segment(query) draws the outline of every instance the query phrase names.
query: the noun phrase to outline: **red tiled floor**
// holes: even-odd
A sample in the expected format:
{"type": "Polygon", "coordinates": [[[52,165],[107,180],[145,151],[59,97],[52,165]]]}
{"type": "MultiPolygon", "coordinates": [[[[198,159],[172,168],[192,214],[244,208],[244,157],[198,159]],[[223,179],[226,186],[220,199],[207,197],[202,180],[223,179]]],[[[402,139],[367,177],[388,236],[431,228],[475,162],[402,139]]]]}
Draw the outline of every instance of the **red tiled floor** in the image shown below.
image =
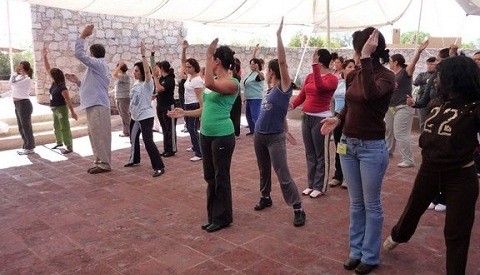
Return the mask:
{"type": "Polygon", "coordinates": [[[90,256],[82,249],[75,249],[68,251],[64,252],[60,252],[58,254],[47,259],[47,265],[53,270],[58,272],[62,272],[68,270],[80,268],[88,265],[93,263],[94,259],[90,256]]]}
{"type": "Polygon", "coordinates": [[[209,260],[182,272],[182,274],[189,275],[222,275],[235,274],[239,274],[238,272],[231,268],[224,265],[217,261],[213,260],[209,260]]]}
{"type": "Polygon", "coordinates": [[[157,261],[153,259],[150,259],[149,261],[141,263],[137,265],[122,272],[122,274],[129,275],[140,275],[138,274],[146,275],[167,274],[175,274],[175,270],[162,264],[157,261]]]}
{"type": "Polygon", "coordinates": [[[251,275],[260,274],[270,274],[283,275],[281,274],[289,275],[294,274],[297,272],[294,268],[286,266],[278,262],[268,259],[263,259],[263,260],[257,263],[256,263],[245,270],[243,272],[248,275],[251,274],[251,275]]]}
{"type": "MultiPolygon", "coordinates": [[[[206,220],[205,184],[201,164],[187,161],[193,154],[184,151],[189,145],[189,137],[180,137],[177,156],[165,159],[166,173],[158,178],[153,178],[147,154],[142,150],[142,165],[127,169],[122,166],[127,161],[129,149],[122,149],[112,152],[113,172],[92,176],[85,171],[92,165],[92,158],[70,153],[67,161],[52,162],[37,155],[21,157],[30,159],[33,164],[0,170],[0,274],[259,274],[350,274],[343,270],[342,263],[348,255],[349,191],[339,188],[330,188],[324,196],[318,199],[303,198],[303,206],[307,214],[307,224],[301,228],[293,228],[293,210],[285,204],[276,178],[273,174],[273,206],[260,212],[254,211],[253,207],[259,200],[258,173],[253,146],[253,138],[242,135],[236,144],[231,170],[234,220],[229,228],[210,234],[199,228],[206,220]]],[[[426,211],[415,234],[408,244],[403,244],[390,253],[382,253],[382,263],[374,274],[445,274],[445,248],[443,236],[444,213],[426,211]]],[[[420,162],[419,149],[415,148],[417,167],[408,169],[397,168],[398,153],[390,161],[383,185],[382,196],[384,216],[383,238],[387,236],[403,210],[420,162]]],[[[291,120],[290,127],[300,144],[287,146],[290,171],[301,192],[306,186],[306,168],[299,121],[291,120]]],[[[472,231],[467,274],[480,274],[480,233],[478,217],[472,231]]],[[[419,137],[415,133],[412,138],[414,148],[419,137]]]]}
{"type": "Polygon", "coordinates": [[[237,270],[243,270],[255,264],[264,259],[264,255],[255,253],[241,247],[239,247],[224,253],[213,258],[214,259],[228,266],[237,270]]]}

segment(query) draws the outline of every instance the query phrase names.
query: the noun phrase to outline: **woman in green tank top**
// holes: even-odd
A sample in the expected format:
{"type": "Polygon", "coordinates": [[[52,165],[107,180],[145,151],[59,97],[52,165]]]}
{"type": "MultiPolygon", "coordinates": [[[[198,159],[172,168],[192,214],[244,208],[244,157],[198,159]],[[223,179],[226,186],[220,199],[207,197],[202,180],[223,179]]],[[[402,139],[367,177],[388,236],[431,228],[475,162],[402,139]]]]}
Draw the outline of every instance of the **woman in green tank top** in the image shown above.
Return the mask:
{"type": "Polygon", "coordinates": [[[205,71],[205,87],[200,102],[200,108],[195,110],[185,110],[178,108],[168,114],[172,117],[201,117],[200,143],[203,159],[204,178],[208,184],[207,189],[207,205],[208,221],[200,227],[208,232],[217,231],[226,227],[233,221],[232,210],[232,199],[230,177],[230,168],[232,156],[235,146],[234,128],[230,116],[230,111],[239,91],[239,81],[231,76],[231,70],[235,76],[234,67],[234,52],[227,46],[221,46],[217,49],[218,37],[210,45],[207,51],[205,71]]]}

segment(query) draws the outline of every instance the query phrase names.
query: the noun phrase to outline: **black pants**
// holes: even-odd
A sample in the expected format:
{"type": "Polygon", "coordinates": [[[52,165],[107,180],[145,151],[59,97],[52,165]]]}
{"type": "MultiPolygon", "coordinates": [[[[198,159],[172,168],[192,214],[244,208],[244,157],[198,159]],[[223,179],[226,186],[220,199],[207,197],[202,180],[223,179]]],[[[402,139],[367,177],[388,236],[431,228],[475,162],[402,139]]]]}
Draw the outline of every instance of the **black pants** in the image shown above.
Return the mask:
{"type": "Polygon", "coordinates": [[[233,221],[232,198],[230,176],[230,169],[231,161],[235,145],[235,138],[233,134],[228,136],[214,137],[205,136],[200,134],[200,144],[203,157],[203,162],[204,178],[208,184],[207,189],[207,201],[208,223],[220,225],[225,225],[229,224],[233,221]]]}
{"type": "Polygon", "coordinates": [[[174,105],[166,106],[162,106],[157,103],[157,113],[158,117],[162,130],[163,135],[164,153],[175,153],[177,150],[176,121],[178,120],[176,118],[174,119],[167,116],[168,111],[173,110],[174,105]]]}
{"type": "Polygon", "coordinates": [[[439,193],[440,185],[445,192],[447,206],[444,231],[445,241],[447,249],[447,274],[465,274],[469,246],[472,227],[474,222],[475,210],[475,206],[478,195],[479,189],[475,166],[445,171],[436,167],[427,167],[423,163],[415,179],[415,183],[404,211],[396,225],[392,228],[391,235],[393,240],[400,243],[407,242],[414,233],[421,217],[434,197],[439,193]]]}
{"type": "Polygon", "coordinates": [[[23,141],[22,149],[35,149],[35,140],[33,135],[32,122],[31,118],[33,111],[33,107],[31,101],[28,99],[23,99],[15,101],[14,100],[16,118],[19,131],[23,141]]]}
{"type": "MultiPolygon", "coordinates": [[[[339,180],[341,183],[344,180],[343,173],[340,161],[340,158],[338,153],[335,153],[335,170],[334,174],[333,179],[339,180]]],[[[337,148],[337,146],[340,141],[342,134],[342,127],[336,127],[333,132],[334,140],[335,144],[335,148],[337,148]]]]}
{"type": "Polygon", "coordinates": [[[239,94],[236,99],[234,103],[230,112],[230,119],[232,120],[234,127],[235,136],[240,136],[240,125],[241,121],[242,103],[241,97],[239,94]]]}
{"type": "Polygon", "coordinates": [[[153,129],[154,118],[153,117],[138,121],[131,119],[130,124],[130,132],[131,152],[129,160],[129,163],[140,163],[140,144],[139,137],[141,132],[146,150],[150,158],[152,167],[155,170],[159,170],[165,167],[157,147],[153,140],[153,129]]]}

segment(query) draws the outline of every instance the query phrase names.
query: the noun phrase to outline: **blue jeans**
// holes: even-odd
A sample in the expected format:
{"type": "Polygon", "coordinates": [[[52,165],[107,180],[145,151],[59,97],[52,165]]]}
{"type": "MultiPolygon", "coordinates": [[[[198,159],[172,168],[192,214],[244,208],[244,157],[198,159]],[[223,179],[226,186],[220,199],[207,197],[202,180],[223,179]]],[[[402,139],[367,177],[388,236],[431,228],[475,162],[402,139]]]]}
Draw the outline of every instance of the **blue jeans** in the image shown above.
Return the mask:
{"type": "Polygon", "coordinates": [[[250,133],[254,133],[255,127],[256,122],[259,116],[262,99],[246,99],[246,105],[245,109],[247,122],[249,127],[250,133]]]}
{"type": "Polygon", "coordinates": [[[377,140],[363,140],[342,136],[341,143],[347,144],[347,153],[344,155],[340,155],[340,159],[345,179],[348,183],[348,188],[350,199],[350,229],[349,233],[350,243],[350,253],[349,257],[353,259],[359,259],[364,263],[374,265],[379,265],[383,219],[383,212],[381,202],[381,188],[383,179],[388,163],[388,151],[385,139],[377,140]]]}
{"type": "MultiPolygon", "coordinates": [[[[185,118],[186,127],[189,133],[191,141],[192,147],[195,153],[195,156],[199,157],[203,157],[200,149],[199,134],[198,130],[197,129],[200,123],[199,117],[185,117],[184,120],[185,118]]],[[[199,103],[192,103],[190,104],[185,104],[185,110],[194,110],[199,108],[200,107],[199,103]]]]}

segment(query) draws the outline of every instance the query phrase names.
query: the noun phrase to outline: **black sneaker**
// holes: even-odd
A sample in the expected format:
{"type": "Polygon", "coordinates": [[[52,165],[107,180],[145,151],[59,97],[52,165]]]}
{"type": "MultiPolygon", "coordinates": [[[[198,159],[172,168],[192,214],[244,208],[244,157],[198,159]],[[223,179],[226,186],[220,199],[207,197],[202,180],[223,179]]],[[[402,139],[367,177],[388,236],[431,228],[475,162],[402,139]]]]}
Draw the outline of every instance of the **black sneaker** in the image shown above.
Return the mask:
{"type": "Polygon", "coordinates": [[[272,205],[272,199],[270,197],[268,198],[261,197],[259,202],[254,208],[254,210],[258,211],[262,210],[267,207],[271,207],[272,205]]]}
{"type": "Polygon", "coordinates": [[[294,210],[294,221],[293,223],[295,227],[300,227],[304,225],[306,220],[306,215],[304,211],[302,210],[294,210]]]}
{"type": "Polygon", "coordinates": [[[50,149],[58,149],[58,148],[63,146],[63,144],[57,144],[50,149]]]}

